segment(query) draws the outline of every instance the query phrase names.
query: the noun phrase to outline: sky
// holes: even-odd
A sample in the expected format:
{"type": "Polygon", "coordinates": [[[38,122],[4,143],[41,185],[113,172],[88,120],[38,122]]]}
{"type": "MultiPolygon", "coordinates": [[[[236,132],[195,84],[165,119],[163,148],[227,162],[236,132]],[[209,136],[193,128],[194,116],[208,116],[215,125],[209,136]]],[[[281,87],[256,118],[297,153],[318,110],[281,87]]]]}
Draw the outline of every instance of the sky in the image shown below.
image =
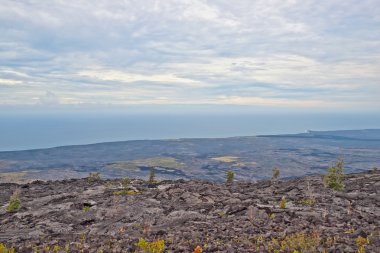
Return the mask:
{"type": "Polygon", "coordinates": [[[380,0],[374,0],[234,0],[85,0],[0,0],[0,108],[19,107],[31,108],[84,107],[120,107],[199,106],[239,107],[290,110],[302,110],[306,108],[313,110],[372,111],[380,112],[380,0]]]}

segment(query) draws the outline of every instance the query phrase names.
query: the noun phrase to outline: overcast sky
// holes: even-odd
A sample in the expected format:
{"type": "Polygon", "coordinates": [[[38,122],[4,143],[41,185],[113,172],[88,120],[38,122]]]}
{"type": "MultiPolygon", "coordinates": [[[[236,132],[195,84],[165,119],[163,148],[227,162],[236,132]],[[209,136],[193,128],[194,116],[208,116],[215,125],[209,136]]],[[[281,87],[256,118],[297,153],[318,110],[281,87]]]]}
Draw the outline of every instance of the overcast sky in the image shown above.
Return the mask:
{"type": "Polygon", "coordinates": [[[86,106],[181,104],[190,105],[244,105],[274,108],[304,108],[344,110],[380,110],[380,0],[301,0],[234,0],[129,0],[71,0],[1,0],[0,9],[0,107],[34,105],[42,107],[81,105],[86,106]]]}

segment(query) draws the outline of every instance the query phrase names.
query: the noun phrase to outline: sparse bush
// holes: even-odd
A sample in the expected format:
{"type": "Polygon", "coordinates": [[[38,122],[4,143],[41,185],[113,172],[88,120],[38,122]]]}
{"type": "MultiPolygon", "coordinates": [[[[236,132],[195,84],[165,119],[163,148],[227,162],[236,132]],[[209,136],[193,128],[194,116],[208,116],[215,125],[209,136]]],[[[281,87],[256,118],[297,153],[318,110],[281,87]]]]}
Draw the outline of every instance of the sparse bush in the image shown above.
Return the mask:
{"type": "Polygon", "coordinates": [[[95,182],[100,180],[100,172],[91,172],[90,174],[89,172],[88,181],[91,182],[95,182]]]}
{"type": "Polygon", "coordinates": [[[10,198],[9,204],[8,205],[6,209],[6,211],[10,213],[17,212],[21,207],[21,202],[19,198],[20,192],[20,190],[16,190],[12,195],[10,198]]]}
{"type": "Polygon", "coordinates": [[[322,240],[319,232],[314,232],[310,234],[306,234],[301,232],[297,233],[288,235],[281,239],[277,239],[273,237],[267,244],[266,247],[269,252],[301,252],[299,253],[306,252],[322,252],[319,247],[320,247],[322,240]]]}
{"type": "Polygon", "coordinates": [[[227,183],[229,184],[233,182],[234,178],[234,172],[232,171],[227,171],[226,174],[226,183],[227,183]]]}
{"type": "Polygon", "coordinates": [[[128,189],[130,182],[129,178],[128,177],[124,177],[126,178],[123,178],[121,184],[124,189],[128,189]]]}
{"type": "Polygon", "coordinates": [[[371,171],[372,173],[376,173],[378,170],[378,168],[377,167],[373,167],[371,171]]]}
{"type": "Polygon", "coordinates": [[[149,181],[149,185],[153,185],[156,184],[155,175],[154,167],[151,167],[150,170],[149,181]]]}
{"type": "Polygon", "coordinates": [[[114,191],[113,194],[116,195],[136,195],[138,192],[131,190],[124,189],[122,190],[114,191]]]}
{"type": "Polygon", "coordinates": [[[193,253],[202,253],[203,252],[202,247],[198,245],[194,250],[193,253]]]}
{"type": "Polygon", "coordinates": [[[0,243],[0,253],[14,253],[15,251],[16,250],[12,247],[10,248],[6,248],[8,247],[5,245],[6,244],[0,243]]]}
{"type": "Polygon", "coordinates": [[[370,244],[368,236],[367,238],[366,238],[359,236],[356,239],[356,245],[359,247],[358,252],[359,253],[364,253],[366,252],[365,248],[367,244],[370,244]]]}
{"type": "Polygon", "coordinates": [[[328,167],[328,173],[324,175],[324,176],[323,180],[326,187],[339,191],[344,189],[345,186],[343,181],[345,176],[343,172],[343,167],[344,163],[343,159],[338,159],[334,164],[328,167]]]}
{"type": "Polygon", "coordinates": [[[123,188],[122,190],[114,191],[113,194],[116,195],[133,195],[137,194],[137,192],[133,190],[131,190],[129,189],[130,181],[128,177],[126,177],[122,179],[121,184],[122,188],[123,188]]]}
{"type": "Polygon", "coordinates": [[[272,170],[272,181],[277,181],[280,174],[280,170],[276,167],[275,166],[272,170]]]}
{"type": "Polygon", "coordinates": [[[283,196],[281,199],[280,204],[279,205],[281,209],[285,209],[286,207],[286,198],[283,196]]]}
{"type": "Polygon", "coordinates": [[[144,238],[140,238],[138,243],[136,243],[136,245],[142,252],[147,253],[163,253],[165,248],[165,241],[163,240],[156,240],[152,242],[147,242],[144,238]]]}

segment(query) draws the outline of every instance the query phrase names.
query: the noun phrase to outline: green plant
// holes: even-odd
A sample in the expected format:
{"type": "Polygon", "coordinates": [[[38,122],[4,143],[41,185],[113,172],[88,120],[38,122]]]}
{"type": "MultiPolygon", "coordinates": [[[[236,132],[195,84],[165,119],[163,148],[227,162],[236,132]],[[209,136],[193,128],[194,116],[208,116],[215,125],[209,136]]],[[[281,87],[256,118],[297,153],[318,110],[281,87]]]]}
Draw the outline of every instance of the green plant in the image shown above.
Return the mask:
{"type": "Polygon", "coordinates": [[[286,207],[286,198],[283,196],[281,199],[280,204],[279,205],[281,209],[285,209],[286,207]]]}
{"type": "Polygon", "coordinates": [[[370,244],[370,242],[367,236],[367,238],[366,238],[359,236],[356,239],[356,245],[359,247],[358,252],[359,253],[363,253],[367,252],[365,250],[365,246],[368,244],[370,244]]]}
{"type": "Polygon", "coordinates": [[[226,174],[226,183],[227,183],[229,184],[233,182],[234,178],[234,172],[232,171],[227,171],[226,174]]]}
{"type": "Polygon", "coordinates": [[[345,176],[343,171],[343,167],[344,163],[343,159],[338,159],[334,164],[328,167],[328,173],[324,175],[324,176],[323,180],[326,187],[339,191],[344,189],[345,186],[343,181],[345,176]]]}
{"type": "Polygon", "coordinates": [[[126,178],[123,178],[121,184],[124,189],[128,189],[130,182],[129,178],[128,177],[124,177],[126,178]]]}
{"type": "Polygon", "coordinates": [[[138,243],[135,244],[139,249],[145,253],[163,253],[165,248],[165,241],[163,240],[156,240],[152,242],[149,242],[144,239],[145,238],[140,238],[138,243]]]}
{"type": "Polygon", "coordinates": [[[91,172],[90,174],[89,172],[88,181],[91,182],[95,182],[100,180],[100,172],[91,172]]]}
{"type": "Polygon", "coordinates": [[[137,193],[136,191],[124,189],[122,190],[114,191],[113,194],[116,195],[136,195],[137,193]]]}
{"type": "Polygon", "coordinates": [[[155,178],[155,174],[154,167],[151,167],[150,170],[149,179],[149,183],[150,185],[154,185],[156,183],[155,178]]]}
{"type": "Polygon", "coordinates": [[[84,212],[88,212],[90,209],[90,207],[88,206],[84,206],[82,210],[84,212]]]}
{"type": "Polygon", "coordinates": [[[59,253],[60,249],[61,248],[57,245],[56,244],[53,248],[52,252],[55,253],[59,253]]]}
{"type": "Polygon", "coordinates": [[[277,181],[278,178],[280,174],[280,170],[276,167],[275,166],[272,170],[272,181],[277,181]]]}
{"type": "Polygon", "coordinates": [[[269,252],[291,252],[293,253],[298,252],[302,253],[303,252],[326,252],[319,249],[322,239],[319,232],[314,231],[310,234],[306,234],[301,232],[287,235],[283,238],[276,238],[272,237],[270,241],[267,243],[266,247],[269,252]]]}
{"type": "Polygon", "coordinates": [[[10,213],[17,212],[21,207],[21,202],[19,198],[20,192],[21,191],[17,190],[11,195],[9,203],[6,209],[6,211],[10,213]]]}
{"type": "Polygon", "coordinates": [[[6,244],[0,243],[0,253],[14,253],[15,251],[16,250],[12,247],[10,248],[6,248],[8,247],[5,245],[6,244]]]}
{"type": "Polygon", "coordinates": [[[133,195],[137,194],[137,192],[133,190],[129,190],[129,187],[130,181],[128,177],[126,177],[122,179],[121,184],[122,188],[123,188],[122,190],[114,191],[113,194],[116,195],[133,195]]]}
{"type": "Polygon", "coordinates": [[[198,245],[194,250],[193,253],[202,253],[203,252],[202,247],[198,245]]]}

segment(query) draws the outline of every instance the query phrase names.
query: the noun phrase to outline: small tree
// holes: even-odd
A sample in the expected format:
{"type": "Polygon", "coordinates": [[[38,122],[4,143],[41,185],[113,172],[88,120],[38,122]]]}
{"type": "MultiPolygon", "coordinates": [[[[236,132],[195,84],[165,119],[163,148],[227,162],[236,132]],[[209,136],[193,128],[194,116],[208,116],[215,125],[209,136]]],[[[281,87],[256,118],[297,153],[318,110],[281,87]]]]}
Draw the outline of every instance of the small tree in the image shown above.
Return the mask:
{"type": "Polygon", "coordinates": [[[126,178],[123,178],[121,184],[124,189],[128,189],[130,181],[128,177],[124,177],[126,178]]]}
{"type": "Polygon", "coordinates": [[[277,181],[280,174],[280,170],[276,167],[275,166],[272,170],[272,181],[277,181]]]}
{"type": "Polygon", "coordinates": [[[328,173],[324,175],[324,176],[323,180],[326,187],[339,191],[344,189],[345,185],[344,184],[344,179],[345,175],[343,171],[344,162],[342,158],[339,158],[334,164],[328,167],[328,173]]]}
{"type": "Polygon", "coordinates": [[[233,182],[234,178],[234,172],[232,171],[227,171],[226,174],[226,183],[229,184],[233,182]]]}
{"type": "Polygon", "coordinates": [[[150,185],[154,185],[156,183],[155,178],[155,174],[154,167],[151,167],[150,170],[149,183],[150,185]]]}
{"type": "Polygon", "coordinates": [[[91,172],[90,174],[89,172],[88,181],[92,183],[100,180],[100,172],[91,172]]]}
{"type": "Polygon", "coordinates": [[[20,192],[20,190],[16,190],[12,195],[10,198],[10,200],[8,206],[6,207],[6,211],[10,213],[15,212],[17,212],[21,207],[21,202],[19,198],[20,192]]]}

